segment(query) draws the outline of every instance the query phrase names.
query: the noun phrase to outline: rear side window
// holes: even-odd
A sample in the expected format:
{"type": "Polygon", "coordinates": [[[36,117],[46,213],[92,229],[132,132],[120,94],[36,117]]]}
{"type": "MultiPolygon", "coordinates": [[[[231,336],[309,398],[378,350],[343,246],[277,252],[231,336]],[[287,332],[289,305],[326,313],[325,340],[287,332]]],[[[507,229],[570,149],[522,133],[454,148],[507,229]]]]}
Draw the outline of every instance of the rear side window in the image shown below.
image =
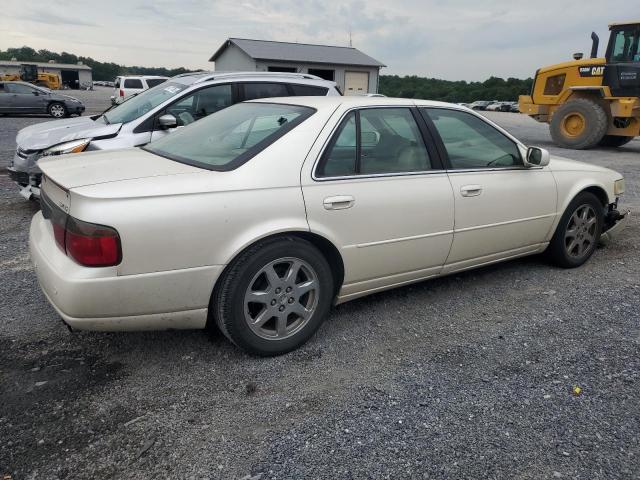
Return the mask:
{"type": "Polygon", "coordinates": [[[295,84],[291,84],[290,87],[292,88],[294,96],[325,96],[329,89],[325,87],[320,87],[316,86],[295,84]]]}
{"type": "Polygon", "coordinates": [[[156,86],[167,81],[167,79],[146,79],[146,82],[149,88],[155,87],[156,86]]]}
{"type": "Polygon", "coordinates": [[[127,88],[140,89],[144,88],[141,80],[139,79],[125,79],[124,82],[124,88],[127,88]]]}
{"type": "Polygon", "coordinates": [[[461,111],[442,109],[427,108],[421,110],[427,113],[433,122],[443,142],[453,169],[470,169],[521,166],[523,165],[518,145],[495,128],[474,115],[461,111]]]}
{"type": "Polygon", "coordinates": [[[356,175],[357,144],[356,140],[357,136],[356,117],[355,112],[351,112],[343,121],[338,130],[334,135],[329,147],[323,156],[318,171],[318,176],[323,177],[336,177],[356,175]]]}
{"type": "Polygon", "coordinates": [[[432,168],[429,154],[418,126],[409,108],[370,108],[350,113],[343,121],[322,158],[318,170],[318,176],[327,177],[400,173],[421,172],[432,168]]]}
{"type": "Polygon", "coordinates": [[[249,100],[262,98],[290,96],[285,83],[246,83],[244,86],[244,92],[245,100],[249,100]]]}

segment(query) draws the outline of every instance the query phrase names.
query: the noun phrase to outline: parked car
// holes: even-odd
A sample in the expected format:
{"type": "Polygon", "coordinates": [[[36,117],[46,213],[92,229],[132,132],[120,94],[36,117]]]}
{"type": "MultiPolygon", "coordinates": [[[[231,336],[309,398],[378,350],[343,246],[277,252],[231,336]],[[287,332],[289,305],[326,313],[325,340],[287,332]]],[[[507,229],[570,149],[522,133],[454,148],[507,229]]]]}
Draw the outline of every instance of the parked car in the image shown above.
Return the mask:
{"type": "Polygon", "coordinates": [[[511,106],[510,102],[494,102],[487,106],[486,109],[488,111],[495,111],[506,112],[510,111],[511,107],[511,106]]]}
{"type": "Polygon", "coordinates": [[[40,160],[43,176],[42,212],[35,214],[30,228],[30,252],[42,290],[65,322],[74,329],[110,330],[218,328],[237,345],[256,355],[278,355],[299,347],[315,333],[333,305],[397,286],[545,251],[559,267],[578,267],[589,259],[601,237],[609,238],[622,228],[627,216],[617,211],[618,198],[624,191],[623,176],[606,168],[550,156],[543,148],[527,147],[492,122],[463,107],[421,100],[355,97],[292,97],[239,103],[140,149],[96,152],[40,160]]]}
{"type": "Polygon", "coordinates": [[[479,110],[484,111],[489,105],[493,103],[494,102],[488,101],[476,101],[472,103],[468,106],[473,110],[479,110]]]}
{"type": "Polygon", "coordinates": [[[55,118],[63,118],[74,114],[81,116],[86,107],[76,98],[54,92],[46,88],[35,86],[29,83],[17,81],[0,81],[0,114],[47,114],[55,118]]]}
{"type": "Polygon", "coordinates": [[[24,198],[39,197],[40,172],[36,163],[39,158],[86,151],[111,149],[140,146],[164,136],[173,131],[230,105],[247,99],[296,95],[340,95],[334,83],[309,74],[257,72],[234,73],[201,72],[176,76],[169,81],[144,92],[109,110],[102,115],[62,121],[41,123],[21,129],[16,138],[17,150],[8,170],[10,176],[18,185],[24,198]]]}
{"type": "Polygon", "coordinates": [[[118,104],[123,102],[132,96],[136,95],[146,90],[161,84],[168,80],[169,77],[159,76],[119,76],[115,78],[114,87],[114,94],[111,98],[112,104],[118,104]]]}
{"type": "Polygon", "coordinates": [[[520,113],[519,103],[517,102],[511,102],[510,109],[509,111],[513,113],[520,113]]]}

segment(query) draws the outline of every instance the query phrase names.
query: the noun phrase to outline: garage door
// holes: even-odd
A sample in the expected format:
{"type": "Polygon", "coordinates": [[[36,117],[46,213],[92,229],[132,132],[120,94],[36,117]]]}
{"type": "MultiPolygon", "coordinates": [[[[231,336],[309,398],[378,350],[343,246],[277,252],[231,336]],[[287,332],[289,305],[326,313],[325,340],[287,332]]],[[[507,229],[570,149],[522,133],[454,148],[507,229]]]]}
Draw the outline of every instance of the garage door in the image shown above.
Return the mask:
{"type": "Polygon", "coordinates": [[[345,95],[360,95],[368,93],[369,73],[367,72],[353,72],[347,71],[345,74],[345,95]]]}

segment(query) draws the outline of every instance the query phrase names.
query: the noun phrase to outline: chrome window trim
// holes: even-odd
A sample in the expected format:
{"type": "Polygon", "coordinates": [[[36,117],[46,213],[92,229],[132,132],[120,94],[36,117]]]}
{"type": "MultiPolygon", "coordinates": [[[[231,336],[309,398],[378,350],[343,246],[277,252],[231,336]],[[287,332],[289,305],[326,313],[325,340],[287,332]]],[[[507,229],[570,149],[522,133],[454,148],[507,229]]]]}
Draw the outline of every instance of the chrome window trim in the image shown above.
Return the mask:
{"type": "Polygon", "coordinates": [[[516,166],[518,167],[510,166],[502,167],[481,168],[483,167],[464,169],[449,169],[445,171],[449,174],[464,173],[492,172],[497,171],[522,171],[537,170],[541,170],[545,167],[535,166],[530,167],[522,166],[516,166]]]}
{"type": "Polygon", "coordinates": [[[312,173],[311,177],[313,181],[320,182],[342,180],[369,178],[395,177],[406,176],[426,175],[447,172],[443,169],[433,170],[426,170],[414,172],[404,172],[373,174],[366,174],[342,176],[330,177],[318,177],[316,174],[319,163],[325,152],[329,143],[347,115],[355,111],[359,111],[367,109],[391,108],[395,109],[400,108],[405,108],[409,110],[417,106],[414,104],[406,104],[404,105],[369,105],[352,107],[345,111],[334,125],[331,131],[325,140],[318,155],[317,156],[312,167],[312,173]]]}

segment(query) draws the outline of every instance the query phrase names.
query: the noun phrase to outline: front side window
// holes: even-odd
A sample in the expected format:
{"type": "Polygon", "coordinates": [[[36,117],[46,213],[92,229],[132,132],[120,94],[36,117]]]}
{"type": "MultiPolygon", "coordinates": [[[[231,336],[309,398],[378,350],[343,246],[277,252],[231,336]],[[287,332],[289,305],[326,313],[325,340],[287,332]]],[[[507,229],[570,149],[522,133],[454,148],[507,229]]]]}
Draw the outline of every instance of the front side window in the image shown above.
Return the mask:
{"type": "Polygon", "coordinates": [[[289,96],[285,83],[246,83],[244,86],[244,96],[245,100],[248,100],[264,98],[280,97],[289,96]]]}
{"type": "Polygon", "coordinates": [[[181,129],[148,145],[144,149],[172,160],[211,170],[230,170],[244,163],[284,135],[314,113],[314,109],[308,107],[267,103],[241,103],[215,113],[187,128],[181,129]]]}
{"type": "Polygon", "coordinates": [[[322,157],[317,173],[321,177],[419,172],[428,170],[432,168],[430,157],[417,124],[409,108],[372,108],[352,112],[344,119],[322,157]]]}
{"type": "Polygon", "coordinates": [[[32,94],[36,90],[35,89],[25,85],[19,84],[6,84],[10,93],[17,94],[32,94]]]}
{"type": "Polygon", "coordinates": [[[124,84],[124,88],[140,89],[144,88],[141,80],[139,79],[125,79],[124,84]]]}
{"type": "Polygon", "coordinates": [[[225,108],[233,104],[233,98],[232,87],[229,83],[222,85],[217,85],[199,90],[185,97],[167,108],[166,112],[175,116],[180,126],[187,125],[225,108]]]}
{"type": "Polygon", "coordinates": [[[474,115],[465,112],[453,110],[429,108],[422,109],[433,122],[444,144],[452,169],[470,169],[523,166],[523,164],[517,144],[492,126],[474,115]]]}
{"type": "Polygon", "coordinates": [[[156,87],[147,90],[135,96],[128,99],[123,103],[110,110],[102,116],[109,124],[130,122],[140,117],[178,94],[187,88],[187,86],[179,83],[169,82],[171,83],[164,83],[156,87]]]}
{"type": "Polygon", "coordinates": [[[637,62],[640,61],[640,27],[636,26],[630,26],[617,31],[616,31],[613,37],[614,42],[611,61],[617,63],[637,62]]]}

